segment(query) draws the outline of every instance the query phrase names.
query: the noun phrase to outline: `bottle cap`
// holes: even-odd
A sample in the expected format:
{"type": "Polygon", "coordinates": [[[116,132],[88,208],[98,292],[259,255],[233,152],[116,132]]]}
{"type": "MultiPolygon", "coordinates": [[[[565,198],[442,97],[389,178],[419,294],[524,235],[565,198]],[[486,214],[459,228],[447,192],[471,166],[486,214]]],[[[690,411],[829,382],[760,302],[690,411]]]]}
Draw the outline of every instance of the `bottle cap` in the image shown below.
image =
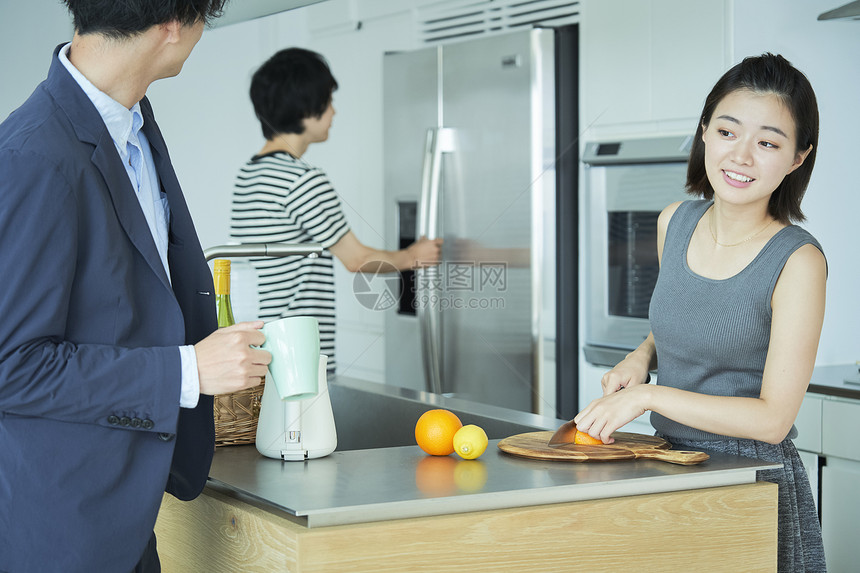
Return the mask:
{"type": "Polygon", "coordinates": [[[216,259],[213,264],[214,270],[214,286],[216,295],[230,295],[230,273],[231,261],[227,259],[216,259]]]}

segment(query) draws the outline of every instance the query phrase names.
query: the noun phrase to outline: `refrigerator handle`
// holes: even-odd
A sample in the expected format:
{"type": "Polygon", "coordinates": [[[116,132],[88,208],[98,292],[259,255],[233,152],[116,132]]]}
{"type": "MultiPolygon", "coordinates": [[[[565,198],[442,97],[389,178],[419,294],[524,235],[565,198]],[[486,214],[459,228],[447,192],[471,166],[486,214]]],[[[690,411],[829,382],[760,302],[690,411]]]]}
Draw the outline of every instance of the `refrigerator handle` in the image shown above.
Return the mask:
{"type": "Polygon", "coordinates": [[[427,130],[422,170],[422,182],[419,206],[418,229],[418,235],[433,239],[438,237],[439,183],[441,172],[441,161],[440,128],[431,128],[427,130]]]}
{"type": "MultiPolygon", "coordinates": [[[[426,391],[438,394],[442,394],[441,371],[441,342],[439,324],[439,309],[438,300],[440,275],[438,266],[416,269],[416,314],[418,318],[426,391]]],[[[422,183],[419,207],[418,228],[418,235],[433,239],[438,237],[439,186],[441,171],[441,159],[442,148],[439,137],[441,129],[431,128],[427,130],[422,171],[422,183]]]]}

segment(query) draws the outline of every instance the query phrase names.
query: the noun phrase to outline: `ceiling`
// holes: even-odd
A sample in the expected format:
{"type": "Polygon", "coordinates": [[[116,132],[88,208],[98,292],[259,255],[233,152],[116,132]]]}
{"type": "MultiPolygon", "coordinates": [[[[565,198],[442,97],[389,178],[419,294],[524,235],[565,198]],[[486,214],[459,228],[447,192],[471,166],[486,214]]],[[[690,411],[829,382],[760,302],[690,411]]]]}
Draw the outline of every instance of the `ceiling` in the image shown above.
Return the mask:
{"type": "Polygon", "coordinates": [[[217,28],[254,19],[320,2],[324,0],[232,0],[227,2],[222,16],[214,20],[213,27],[217,28]]]}

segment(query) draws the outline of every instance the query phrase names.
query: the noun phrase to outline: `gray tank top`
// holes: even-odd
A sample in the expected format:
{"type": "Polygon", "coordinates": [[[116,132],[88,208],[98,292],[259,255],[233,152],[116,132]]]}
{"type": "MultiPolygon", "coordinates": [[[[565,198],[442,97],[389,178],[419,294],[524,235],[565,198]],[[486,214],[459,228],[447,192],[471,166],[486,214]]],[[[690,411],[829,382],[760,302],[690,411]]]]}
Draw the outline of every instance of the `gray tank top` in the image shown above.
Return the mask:
{"type": "MultiPolygon", "coordinates": [[[[650,304],[649,316],[658,358],[658,384],[710,395],[748,397],[759,397],[769,342],[771,323],[771,297],[778,278],[788,258],[801,246],[811,243],[824,252],[816,239],[802,228],[792,225],[780,230],[766,244],[752,262],[735,276],[722,280],[709,279],[694,273],[687,264],[687,249],[695,227],[712,202],[703,199],[683,202],[669,221],[659,275],[650,304]]],[[[657,432],[671,438],[694,440],[721,440],[729,437],[698,430],[675,422],[653,411],[650,420],[657,432]]],[[[788,437],[795,438],[798,432],[793,425],[788,437]]]]}

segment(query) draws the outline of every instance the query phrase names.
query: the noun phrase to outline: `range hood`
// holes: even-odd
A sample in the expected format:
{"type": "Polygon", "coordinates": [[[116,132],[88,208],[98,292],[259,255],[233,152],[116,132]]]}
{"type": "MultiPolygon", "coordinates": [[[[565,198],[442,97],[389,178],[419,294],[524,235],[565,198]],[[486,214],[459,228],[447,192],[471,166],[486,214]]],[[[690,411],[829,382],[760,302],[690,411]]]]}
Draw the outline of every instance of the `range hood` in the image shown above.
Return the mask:
{"type": "Polygon", "coordinates": [[[818,16],[817,20],[821,21],[826,20],[860,20],[860,0],[856,0],[842,6],[823,13],[818,16]]]}
{"type": "Polygon", "coordinates": [[[222,16],[213,21],[213,27],[217,28],[274,14],[317,3],[324,0],[234,0],[226,3],[222,16]]]}

